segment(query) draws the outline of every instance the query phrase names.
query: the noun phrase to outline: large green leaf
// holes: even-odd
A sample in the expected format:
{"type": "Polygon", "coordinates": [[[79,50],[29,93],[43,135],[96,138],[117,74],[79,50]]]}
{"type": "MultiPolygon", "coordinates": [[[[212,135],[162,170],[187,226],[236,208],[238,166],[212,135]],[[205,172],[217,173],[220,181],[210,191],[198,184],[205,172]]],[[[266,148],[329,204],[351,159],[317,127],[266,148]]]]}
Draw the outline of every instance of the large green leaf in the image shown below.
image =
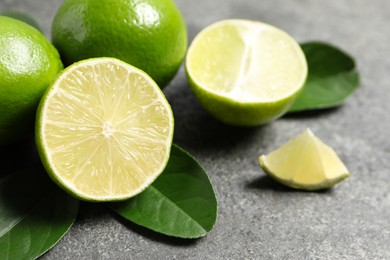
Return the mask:
{"type": "Polygon", "coordinates": [[[307,80],[303,90],[292,107],[289,112],[296,112],[306,110],[310,110],[334,107],[342,104],[355,90],[359,84],[359,74],[356,68],[354,59],[341,50],[331,45],[320,42],[309,42],[301,45],[307,59],[309,72],[307,80]]]}
{"type": "Polygon", "coordinates": [[[0,180],[0,259],[33,259],[38,257],[54,246],[69,229],[73,224],[78,212],[78,201],[65,194],[54,185],[50,181],[42,169],[32,167],[31,169],[10,175],[0,180]]]}
{"type": "Polygon", "coordinates": [[[182,149],[174,145],[172,146],[171,155],[167,166],[163,173],[159,176],[155,182],[139,195],[127,201],[109,204],[113,209],[123,217],[139,225],[163,234],[183,238],[197,238],[203,236],[212,229],[216,221],[217,215],[217,202],[213,188],[206,173],[195,159],[182,149]]]}

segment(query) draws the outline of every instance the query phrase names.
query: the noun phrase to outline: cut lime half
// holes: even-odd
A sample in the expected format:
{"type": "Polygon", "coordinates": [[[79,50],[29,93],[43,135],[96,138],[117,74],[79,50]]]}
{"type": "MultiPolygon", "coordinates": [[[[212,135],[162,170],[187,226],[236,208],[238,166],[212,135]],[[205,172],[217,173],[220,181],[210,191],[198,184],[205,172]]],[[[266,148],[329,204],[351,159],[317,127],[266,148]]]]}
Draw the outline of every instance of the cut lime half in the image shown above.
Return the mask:
{"type": "Polygon", "coordinates": [[[114,58],[96,58],[79,62],[67,68],[57,79],[44,96],[37,111],[36,136],[36,141],[39,153],[45,167],[52,179],[67,191],[78,198],[89,201],[113,201],[127,199],[139,193],[155,180],[165,167],[169,157],[173,136],[174,120],[171,108],[157,84],[144,72],[128,64],[114,58]]]}
{"type": "Polygon", "coordinates": [[[293,188],[308,190],[318,190],[332,187],[349,176],[349,172],[336,153],[332,148],[325,144],[308,129],[300,135],[294,138],[284,145],[267,155],[263,155],[259,157],[259,163],[263,170],[269,175],[281,183],[293,188]]]}
{"type": "Polygon", "coordinates": [[[256,21],[242,20],[224,20],[208,26],[197,35],[189,48],[186,59],[186,69],[190,84],[201,105],[215,117],[225,123],[235,125],[250,126],[263,124],[279,117],[287,111],[304,85],[307,75],[307,65],[305,55],[297,42],[285,32],[271,25],[256,21]]]}

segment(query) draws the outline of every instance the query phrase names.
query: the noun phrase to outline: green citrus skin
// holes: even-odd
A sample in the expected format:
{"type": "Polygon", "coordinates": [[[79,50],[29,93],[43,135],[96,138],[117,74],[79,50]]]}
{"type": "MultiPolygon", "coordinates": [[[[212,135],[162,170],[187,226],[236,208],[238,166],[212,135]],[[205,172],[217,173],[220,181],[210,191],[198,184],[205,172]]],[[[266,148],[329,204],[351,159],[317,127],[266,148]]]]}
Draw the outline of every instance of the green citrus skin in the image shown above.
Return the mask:
{"type": "Polygon", "coordinates": [[[120,59],[143,70],[151,76],[161,88],[167,85],[176,73],[185,55],[187,47],[187,32],[184,20],[179,10],[172,0],[78,0],[66,0],[57,13],[52,26],[52,35],[53,43],[58,49],[65,64],[69,65],[80,60],[96,57],[112,57],[120,59]]]}
{"type": "Polygon", "coordinates": [[[235,126],[251,127],[261,125],[269,122],[275,120],[285,114],[294,102],[300,92],[299,91],[292,95],[283,99],[272,102],[265,102],[259,105],[259,103],[242,103],[219,95],[200,87],[197,83],[192,80],[188,70],[186,70],[188,81],[189,79],[189,84],[203,108],[207,111],[214,117],[225,124],[235,126]]]}
{"type": "Polygon", "coordinates": [[[27,14],[22,12],[14,11],[7,11],[0,13],[1,16],[5,16],[13,18],[19,20],[28,24],[34,27],[40,31],[42,32],[42,31],[38,23],[31,17],[27,14]]]}
{"type": "Polygon", "coordinates": [[[33,133],[34,127],[35,111],[42,96],[46,89],[58,73],[62,70],[63,66],[57,51],[51,43],[35,28],[25,23],[15,19],[3,16],[0,16],[0,145],[19,141],[28,135],[33,133]]]}

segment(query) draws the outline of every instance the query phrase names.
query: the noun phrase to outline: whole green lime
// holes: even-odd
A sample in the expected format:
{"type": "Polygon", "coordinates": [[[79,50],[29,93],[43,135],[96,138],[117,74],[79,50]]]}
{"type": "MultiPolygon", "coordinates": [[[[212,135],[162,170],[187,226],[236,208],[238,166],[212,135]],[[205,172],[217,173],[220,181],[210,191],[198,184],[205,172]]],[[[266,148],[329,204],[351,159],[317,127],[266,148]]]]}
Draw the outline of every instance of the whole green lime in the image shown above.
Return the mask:
{"type": "Polygon", "coordinates": [[[0,144],[4,144],[23,139],[29,133],[33,133],[36,108],[44,92],[57,74],[63,67],[58,52],[50,42],[35,28],[25,23],[15,19],[3,16],[0,16],[0,144]]]}
{"type": "Polygon", "coordinates": [[[187,32],[184,20],[178,8],[172,0],[65,0],[55,16],[52,27],[52,35],[53,43],[57,48],[65,64],[69,65],[74,62],[88,58],[99,57],[114,57],[122,60],[147,72],[158,84],[161,88],[167,85],[176,73],[184,58],[187,47],[187,32]]]}

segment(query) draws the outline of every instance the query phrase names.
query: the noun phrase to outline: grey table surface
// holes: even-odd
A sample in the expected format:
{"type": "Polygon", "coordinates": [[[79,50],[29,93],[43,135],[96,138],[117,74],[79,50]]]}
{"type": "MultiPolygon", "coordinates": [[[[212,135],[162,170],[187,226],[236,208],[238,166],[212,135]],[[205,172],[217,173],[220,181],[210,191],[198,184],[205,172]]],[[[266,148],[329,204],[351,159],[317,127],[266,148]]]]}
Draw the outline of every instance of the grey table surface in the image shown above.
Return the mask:
{"type": "MultiPolygon", "coordinates": [[[[361,85],[357,92],[340,108],[297,116],[286,116],[272,123],[256,128],[236,128],[223,125],[211,118],[200,106],[189,88],[183,67],[164,91],[173,107],[176,120],[174,141],[194,155],[208,172],[214,185],[219,204],[219,216],[216,226],[206,237],[196,240],[183,240],[166,237],[127,223],[101,205],[83,203],[76,223],[58,244],[41,258],[46,259],[390,259],[390,141],[389,137],[390,121],[389,111],[390,67],[389,51],[390,33],[390,1],[380,0],[331,0],[327,1],[309,0],[244,0],[199,0],[195,1],[175,0],[188,24],[189,42],[204,27],[216,21],[229,18],[244,18],[258,20],[273,24],[285,30],[300,42],[315,40],[327,41],[347,51],[355,57],[361,74],[361,85]],[[350,178],[332,189],[324,192],[300,192],[285,188],[266,177],[257,162],[257,155],[271,151],[308,127],[336,150],[351,172],[350,178]]],[[[46,36],[50,38],[50,27],[54,14],[61,4],[62,0],[0,0],[0,11],[11,9],[27,12],[38,21],[46,36]]]]}

